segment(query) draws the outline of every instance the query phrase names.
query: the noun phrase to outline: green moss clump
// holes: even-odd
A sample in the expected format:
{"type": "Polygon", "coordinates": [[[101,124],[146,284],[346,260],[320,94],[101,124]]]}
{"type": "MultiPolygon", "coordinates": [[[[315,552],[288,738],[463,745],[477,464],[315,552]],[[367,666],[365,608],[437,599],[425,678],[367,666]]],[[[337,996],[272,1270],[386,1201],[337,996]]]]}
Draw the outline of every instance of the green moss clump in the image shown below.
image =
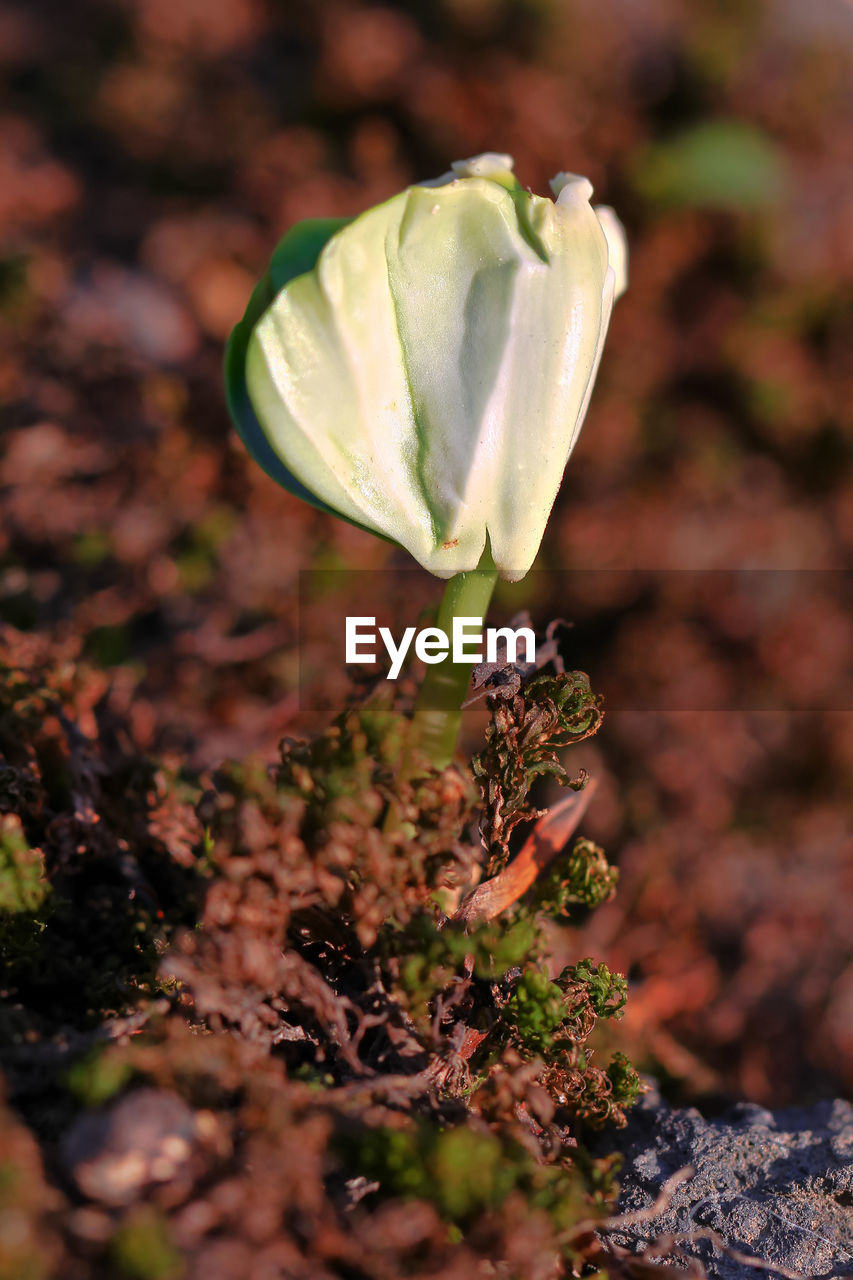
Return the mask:
{"type": "Polygon", "coordinates": [[[140,1206],[126,1216],[112,1240],[110,1252],[117,1275],[128,1280],[179,1280],[186,1272],[185,1261],[174,1245],[171,1232],[165,1218],[153,1206],[140,1206]]]}

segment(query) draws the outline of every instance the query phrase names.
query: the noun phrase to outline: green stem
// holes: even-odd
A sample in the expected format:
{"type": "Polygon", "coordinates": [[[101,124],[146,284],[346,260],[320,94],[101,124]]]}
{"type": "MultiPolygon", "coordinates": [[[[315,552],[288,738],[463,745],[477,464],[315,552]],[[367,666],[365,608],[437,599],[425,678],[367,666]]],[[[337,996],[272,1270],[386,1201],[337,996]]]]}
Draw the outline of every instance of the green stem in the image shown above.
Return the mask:
{"type": "MultiPolygon", "coordinates": [[[[418,697],[413,722],[413,746],[429,758],[436,768],[444,768],[453,758],[462,719],[461,705],[467,691],[475,661],[453,663],[452,652],[442,663],[428,666],[418,697]]],[[[477,569],[459,574],[448,580],[435,624],[452,640],[454,618],[476,618],[482,627],[498,576],[487,544],[477,569]]]]}

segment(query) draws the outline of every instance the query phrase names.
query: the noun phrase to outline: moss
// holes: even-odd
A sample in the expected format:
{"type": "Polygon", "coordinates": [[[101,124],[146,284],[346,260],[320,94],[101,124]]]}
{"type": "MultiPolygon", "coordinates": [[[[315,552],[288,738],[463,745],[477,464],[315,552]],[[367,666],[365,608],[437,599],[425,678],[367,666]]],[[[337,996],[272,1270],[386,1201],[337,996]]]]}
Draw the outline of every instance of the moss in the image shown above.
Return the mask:
{"type": "Polygon", "coordinates": [[[128,1063],[106,1052],[103,1046],[95,1049],[73,1064],[68,1073],[67,1084],[75,1099],[85,1107],[100,1107],[121,1091],[128,1082],[132,1073],[128,1063]]]}
{"type": "Polygon", "coordinates": [[[515,984],[512,995],[504,1009],[504,1018],[512,1026],[518,1039],[526,1049],[534,1053],[550,1048],[566,1015],[566,1003],[563,991],[540,970],[527,968],[515,984]]]}
{"type": "Polygon", "coordinates": [[[509,841],[517,825],[538,815],[529,798],[535,780],[547,775],[561,784],[580,790],[587,778],[583,771],[574,779],[566,771],[558,753],[596,733],[602,722],[601,699],[592,691],[587,675],[581,672],[566,672],[555,675],[537,674],[520,691],[507,697],[498,692],[488,699],[492,714],[484,749],[473,759],[472,768],[482,793],[484,811],[481,826],[489,854],[487,873],[492,876],[509,860],[509,841]]]}
{"type": "MultiPolygon", "coordinates": [[[[491,699],[492,723],[474,775],[455,765],[438,771],[425,766],[405,784],[395,774],[410,722],[386,696],[353,705],[311,741],[285,741],[276,767],[248,759],[199,777],[178,762],[155,762],[81,734],[73,710],[88,677],[86,667],[35,672],[8,665],[0,680],[0,782],[10,807],[0,826],[0,900],[10,922],[3,945],[14,951],[5,1022],[9,1069],[36,1130],[50,1140],[81,1111],[99,1107],[104,1125],[131,1084],[178,1095],[192,1110],[190,1171],[179,1195],[146,1182],[110,1236],[83,1242],[63,1231],[66,1273],[138,1280],[177,1280],[216,1239],[253,1259],[266,1231],[305,1274],[440,1274],[453,1250],[471,1271],[524,1250],[548,1268],[558,1253],[580,1266],[588,1246],[572,1227],[605,1207],[614,1192],[604,1164],[577,1158],[577,1125],[621,1120],[639,1085],[627,1061],[616,1055],[605,1072],[594,1063],[595,1024],[622,1012],[625,980],[587,959],[549,979],[541,919],[550,912],[593,906],[611,893],[615,877],[599,847],[579,841],[543,884],[502,915],[469,929],[440,910],[488,873],[489,858],[519,822],[535,816],[527,791],[537,776],[557,770],[555,751],[592,730],[601,718],[586,678],[536,679],[508,703],[491,699]],[[176,1246],[171,1218],[185,1201],[203,1220],[209,1203],[230,1205],[187,1253],[176,1246]],[[492,841],[485,853],[476,835],[484,798],[492,841]],[[412,1214],[420,1236],[396,1227],[412,1214]],[[391,803],[402,820],[385,830],[391,803]]],[[[47,1195],[26,1210],[35,1242],[47,1195]]],[[[13,1188],[20,1161],[5,1178],[13,1188]]]]}
{"type": "Polygon", "coordinates": [[[23,830],[21,819],[15,814],[0,814],[0,913],[7,915],[33,914],[41,910],[50,895],[51,890],[46,876],[44,854],[41,849],[30,847],[23,830]]]}
{"type": "Polygon", "coordinates": [[[579,838],[574,843],[570,851],[554,862],[536,884],[533,891],[539,909],[554,917],[570,916],[579,908],[594,909],[610,899],[615,894],[619,871],[610,865],[602,848],[588,839],[579,838]]]}
{"type": "Polygon", "coordinates": [[[150,1206],[139,1206],[127,1215],[113,1238],[110,1251],[112,1260],[118,1275],[129,1280],[179,1280],[186,1272],[185,1262],[173,1243],[172,1235],[167,1222],[157,1210],[150,1206]]]}

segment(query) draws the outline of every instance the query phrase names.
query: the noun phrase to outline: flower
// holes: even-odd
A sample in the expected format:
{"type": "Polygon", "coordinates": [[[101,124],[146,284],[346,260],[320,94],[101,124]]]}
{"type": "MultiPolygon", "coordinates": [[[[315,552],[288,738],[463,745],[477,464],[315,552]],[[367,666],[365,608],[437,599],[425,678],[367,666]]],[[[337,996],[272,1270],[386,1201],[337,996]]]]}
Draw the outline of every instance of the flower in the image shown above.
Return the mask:
{"type": "Polygon", "coordinates": [[[450,173],[407,189],[352,220],[316,220],[299,223],[284,238],[228,345],[226,379],[230,409],[249,452],[281,485],[314,504],[401,545],[439,578],[475,568],[487,547],[501,576],[514,581],[526,574],[536,556],[564,469],[586,412],[615,296],[625,289],[627,253],[623,230],[612,209],[591,206],[592,185],[585,178],[561,172],[551,184],[555,200],[532,195],[514,178],[511,156],[488,153],[453,165],[450,173]]]}

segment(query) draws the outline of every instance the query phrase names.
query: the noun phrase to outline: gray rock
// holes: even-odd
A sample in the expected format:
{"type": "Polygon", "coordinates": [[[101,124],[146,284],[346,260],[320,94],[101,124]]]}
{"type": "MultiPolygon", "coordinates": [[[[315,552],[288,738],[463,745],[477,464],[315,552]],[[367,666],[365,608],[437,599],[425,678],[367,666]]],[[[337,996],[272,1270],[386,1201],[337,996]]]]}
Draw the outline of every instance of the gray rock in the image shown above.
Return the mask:
{"type": "Polygon", "coordinates": [[[60,1145],[60,1159],[67,1175],[86,1198],[116,1207],[131,1203],[148,1187],[188,1176],[197,1136],[196,1118],[191,1108],[178,1096],[152,1088],[139,1088],[127,1094],[106,1108],[82,1113],[64,1136],[60,1145]]]}
{"type": "Polygon", "coordinates": [[[673,1109],[652,1090],[630,1113],[627,1130],[599,1135],[597,1151],[619,1150],[624,1155],[619,1213],[634,1213],[650,1208],[667,1181],[688,1165],[696,1172],[673,1188],[666,1208],[655,1217],[633,1222],[610,1233],[607,1238],[636,1254],[648,1243],[667,1235],[677,1236],[711,1230],[731,1252],[709,1239],[694,1239],[680,1244],[685,1254],[701,1261],[710,1280],[746,1280],[796,1273],[811,1280],[850,1280],[853,1275],[853,1105],[842,1100],[822,1102],[813,1107],[771,1112],[752,1104],[738,1104],[722,1117],[707,1120],[695,1109],[673,1109]],[[755,1257],[767,1264],[761,1270],[733,1257],[732,1252],[755,1257]]]}

